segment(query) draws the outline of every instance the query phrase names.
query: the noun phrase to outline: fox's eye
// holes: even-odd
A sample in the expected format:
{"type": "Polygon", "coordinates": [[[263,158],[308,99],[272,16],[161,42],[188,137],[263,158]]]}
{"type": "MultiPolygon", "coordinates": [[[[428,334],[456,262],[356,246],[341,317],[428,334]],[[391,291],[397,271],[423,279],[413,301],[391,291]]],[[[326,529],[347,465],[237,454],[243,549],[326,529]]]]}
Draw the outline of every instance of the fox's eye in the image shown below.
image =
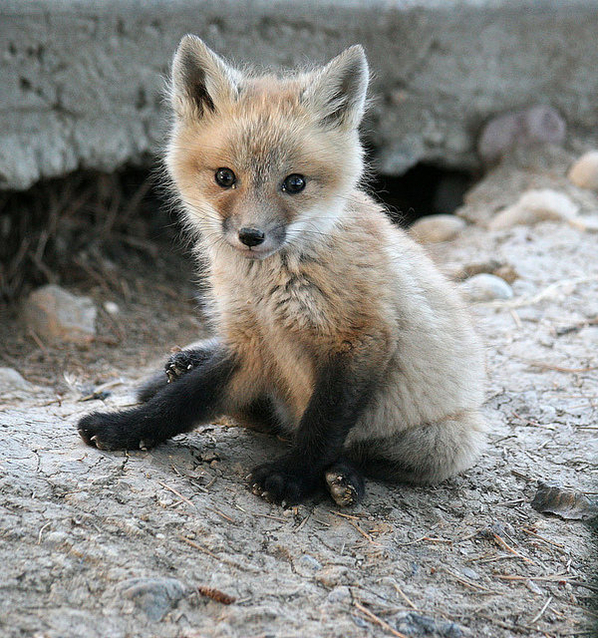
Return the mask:
{"type": "Polygon", "coordinates": [[[233,186],[236,182],[236,177],[234,173],[231,169],[224,167],[217,169],[215,176],[215,180],[219,186],[225,188],[229,188],[233,186]]]}
{"type": "Polygon", "coordinates": [[[281,187],[282,191],[290,194],[294,194],[298,193],[304,189],[306,185],[306,181],[303,175],[297,174],[291,174],[285,178],[281,187]]]}

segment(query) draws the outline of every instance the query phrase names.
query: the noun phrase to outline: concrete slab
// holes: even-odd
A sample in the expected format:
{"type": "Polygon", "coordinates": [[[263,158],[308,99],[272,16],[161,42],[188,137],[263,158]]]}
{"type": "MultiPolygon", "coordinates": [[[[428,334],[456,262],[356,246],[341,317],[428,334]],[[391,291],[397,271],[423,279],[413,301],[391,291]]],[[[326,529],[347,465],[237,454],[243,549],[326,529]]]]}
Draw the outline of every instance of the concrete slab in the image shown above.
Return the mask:
{"type": "Polygon", "coordinates": [[[28,0],[5,0],[0,3],[0,189],[25,189],[40,179],[63,175],[80,167],[111,171],[125,164],[150,165],[164,138],[166,109],[160,94],[174,48],[184,33],[195,32],[219,53],[234,60],[286,66],[324,61],[352,43],[364,43],[375,75],[367,137],[382,172],[398,175],[420,161],[461,168],[476,167],[475,141],[482,123],[495,114],[533,104],[553,105],[567,121],[568,135],[586,139],[597,135],[598,49],[594,44],[598,26],[598,5],[591,0],[554,1],[550,0],[286,0],[241,2],[237,0],[28,0]]]}

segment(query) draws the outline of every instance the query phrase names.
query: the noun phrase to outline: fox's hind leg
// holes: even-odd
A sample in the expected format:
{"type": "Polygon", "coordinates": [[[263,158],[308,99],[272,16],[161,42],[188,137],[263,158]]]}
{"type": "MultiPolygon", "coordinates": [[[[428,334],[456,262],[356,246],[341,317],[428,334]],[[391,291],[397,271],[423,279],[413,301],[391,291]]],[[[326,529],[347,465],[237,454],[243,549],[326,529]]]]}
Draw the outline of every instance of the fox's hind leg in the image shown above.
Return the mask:
{"type": "Polygon", "coordinates": [[[324,478],[326,483],[327,490],[337,505],[344,507],[355,505],[362,499],[365,492],[365,486],[363,477],[360,471],[352,462],[347,459],[341,458],[326,470],[324,478]]]}
{"type": "Polygon", "coordinates": [[[168,359],[165,364],[163,373],[157,373],[144,383],[138,391],[137,396],[138,400],[144,403],[148,401],[158,392],[169,383],[175,381],[188,372],[206,363],[212,356],[218,347],[218,342],[214,339],[209,339],[193,347],[187,348],[173,353],[168,359]]]}
{"type": "Polygon", "coordinates": [[[436,423],[421,426],[398,432],[392,436],[361,441],[353,444],[345,453],[362,469],[367,476],[418,484],[439,482],[464,470],[471,466],[485,447],[485,422],[481,414],[474,410],[466,410],[436,423]]]}

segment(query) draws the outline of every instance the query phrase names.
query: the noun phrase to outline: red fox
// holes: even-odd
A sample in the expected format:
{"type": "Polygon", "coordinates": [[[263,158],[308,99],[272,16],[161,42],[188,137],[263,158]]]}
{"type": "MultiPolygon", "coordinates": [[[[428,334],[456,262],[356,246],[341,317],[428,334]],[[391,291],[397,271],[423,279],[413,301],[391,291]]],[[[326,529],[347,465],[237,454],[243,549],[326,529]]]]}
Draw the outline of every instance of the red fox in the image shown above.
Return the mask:
{"type": "Polygon", "coordinates": [[[122,412],[90,414],[79,421],[78,430],[85,442],[101,449],[148,448],[220,415],[228,415],[245,424],[283,433],[292,441],[286,454],[251,471],[250,484],[255,493],[275,502],[295,504],[324,486],[339,505],[352,505],[364,496],[364,475],[419,483],[440,481],[470,466],[483,447],[485,426],[480,410],[483,399],[483,361],[481,348],[458,296],[417,244],[389,221],[383,209],[359,187],[364,169],[363,150],[357,134],[367,100],[368,66],[362,46],[350,47],[322,68],[279,76],[243,73],[231,67],[194,35],[182,39],[173,62],[170,97],[175,117],[166,159],[168,174],[185,210],[187,226],[196,238],[196,249],[207,264],[210,307],[216,336],[195,348],[174,354],[166,365],[168,376],[141,391],[142,405],[122,412]]]}

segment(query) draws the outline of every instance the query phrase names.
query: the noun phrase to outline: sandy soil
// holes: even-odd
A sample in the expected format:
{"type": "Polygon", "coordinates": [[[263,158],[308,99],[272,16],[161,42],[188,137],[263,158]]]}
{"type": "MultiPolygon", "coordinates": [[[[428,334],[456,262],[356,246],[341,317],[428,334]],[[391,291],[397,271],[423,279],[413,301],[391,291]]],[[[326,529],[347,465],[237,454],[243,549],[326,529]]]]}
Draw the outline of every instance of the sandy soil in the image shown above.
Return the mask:
{"type": "Polygon", "coordinates": [[[433,247],[434,258],[448,270],[494,258],[511,265],[518,274],[514,300],[471,307],[487,347],[488,388],[485,409],[491,428],[489,448],[479,464],[462,475],[435,487],[410,487],[368,482],[366,499],[355,510],[341,510],[322,497],[286,511],[249,493],[243,478],[254,465],[282,451],[282,442],[226,424],[205,426],[149,452],[109,453],[86,447],[75,433],[75,421],[88,410],[129,405],[135,385],[165,358],[171,346],[193,341],[204,330],[193,300],[189,265],[158,260],[154,267],[120,272],[112,284],[94,284],[74,292],[89,294],[99,305],[115,300],[121,311],[113,318],[101,311],[99,339],[86,348],[36,343],[20,326],[17,309],[5,309],[0,320],[0,365],[16,368],[34,386],[5,393],[0,399],[0,632],[3,636],[86,637],[354,636],[551,637],[594,635],[591,602],[597,548],[589,525],[541,515],[529,506],[540,480],[595,493],[598,482],[598,325],[589,325],[598,315],[598,237],[552,222],[492,233],[470,225],[455,241],[433,247]],[[211,587],[237,599],[229,605],[199,593],[197,587],[211,587]],[[105,400],[81,401],[98,385],[114,381],[105,400]]]}

